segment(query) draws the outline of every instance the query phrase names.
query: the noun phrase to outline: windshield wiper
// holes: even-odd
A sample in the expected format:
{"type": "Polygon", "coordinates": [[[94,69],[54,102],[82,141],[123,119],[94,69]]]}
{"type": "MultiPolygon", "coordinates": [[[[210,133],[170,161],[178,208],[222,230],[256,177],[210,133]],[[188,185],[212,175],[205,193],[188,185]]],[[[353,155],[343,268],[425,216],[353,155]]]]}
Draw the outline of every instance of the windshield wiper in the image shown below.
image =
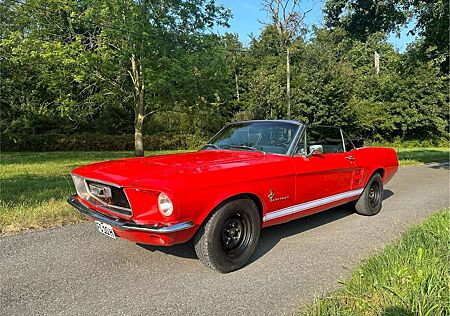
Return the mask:
{"type": "Polygon", "coordinates": [[[211,147],[215,149],[222,150],[220,149],[223,149],[218,146],[217,145],[208,143],[209,144],[206,144],[202,147],[204,148],[211,147]]]}
{"type": "Polygon", "coordinates": [[[229,145],[229,148],[243,149],[248,150],[261,152],[265,153],[263,151],[258,149],[254,147],[242,145],[229,145]]]}

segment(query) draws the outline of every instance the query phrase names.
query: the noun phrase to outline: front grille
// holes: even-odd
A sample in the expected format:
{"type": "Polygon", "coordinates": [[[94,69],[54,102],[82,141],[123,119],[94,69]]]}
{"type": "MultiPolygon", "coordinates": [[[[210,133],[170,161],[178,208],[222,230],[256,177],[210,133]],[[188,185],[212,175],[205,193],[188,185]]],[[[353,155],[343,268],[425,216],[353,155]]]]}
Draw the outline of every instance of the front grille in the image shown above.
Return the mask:
{"type": "Polygon", "coordinates": [[[129,209],[130,207],[129,203],[122,188],[113,187],[111,186],[110,188],[112,193],[113,205],[129,209]]]}
{"type": "Polygon", "coordinates": [[[129,216],[133,215],[132,214],[131,208],[127,198],[122,188],[120,188],[110,185],[99,182],[92,181],[86,179],[87,189],[92,197],[93,197],[98,201],[94,205],[113,212],[129,216]],[[110,190],[109,191],[106,197],[105,194],[96,194],[96,192],[93,192],[91,185],[98,187],[104,187],[110,190]],[[99,199],[103,203],[98,202],[99,199]],[[110,191],[110,196],[108,195],[110,191]]]}

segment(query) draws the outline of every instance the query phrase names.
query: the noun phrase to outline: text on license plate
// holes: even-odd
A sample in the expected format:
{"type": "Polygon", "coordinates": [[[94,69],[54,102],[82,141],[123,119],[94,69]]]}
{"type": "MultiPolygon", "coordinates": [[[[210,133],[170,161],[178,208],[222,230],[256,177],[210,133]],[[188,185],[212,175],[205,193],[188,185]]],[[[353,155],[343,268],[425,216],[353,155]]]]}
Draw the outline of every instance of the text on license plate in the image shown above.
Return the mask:
{"type": "Polygon", "coordinates": [[[116,237],[114,232],[110,224],[103,223],[99,221],[95,221],[98,231],[110,237],[115,239],[116,237]]]}

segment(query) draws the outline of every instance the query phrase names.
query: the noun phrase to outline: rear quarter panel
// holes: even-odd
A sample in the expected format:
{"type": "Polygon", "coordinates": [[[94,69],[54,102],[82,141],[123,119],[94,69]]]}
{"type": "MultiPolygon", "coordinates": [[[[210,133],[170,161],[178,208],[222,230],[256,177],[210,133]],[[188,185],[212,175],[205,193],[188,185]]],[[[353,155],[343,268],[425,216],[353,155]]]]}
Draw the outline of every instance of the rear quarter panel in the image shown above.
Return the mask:
{"type": "Polygon", "coordinates": [[[393,148],[370,147],[364,147],[355,149],[350,153],[356,158],[355,161],[358,167],[362,168],[363,172],[363,177],[362,186],[364,187],[367,183],[371,176],[376,170],[381,169],[383,170],[383,175],[382,180],[384,184],[388,183],[396,173],[398,169],[398,158],[396,153],[393,148]]]}

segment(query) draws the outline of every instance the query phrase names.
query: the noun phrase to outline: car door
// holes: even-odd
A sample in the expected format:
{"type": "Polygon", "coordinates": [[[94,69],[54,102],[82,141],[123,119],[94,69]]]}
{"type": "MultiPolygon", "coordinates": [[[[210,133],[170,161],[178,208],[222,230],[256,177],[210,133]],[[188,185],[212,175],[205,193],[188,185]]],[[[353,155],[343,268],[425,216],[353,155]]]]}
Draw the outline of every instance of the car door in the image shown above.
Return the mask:
{"type": "Polygon", "coordinates": [[[350,138],[345,132],[341,130],[344,142],[344,149],[346,153],[346,158],[353,161],[354,169],[352,174],[351,187],[352,191],[362,187],[364,183],[364,179],[365,171],[361,165],[361,161],[358,157],[358,149],[350,138]]]}
{"type": "Polygon", "coordinates": [[[341,201],[345,202],[351,192],[352,179],[355,166],[355,157],[346,152],[342,132],[340,128],[316,125],[307,127],[299,141],[293,157],[296,175],[295,182],[296,191],[295,204],[300,206],[300,210],[312,209],[341,201]],[[320,146],[323,148],[322,153],[318,152],[311,152],[311,146],[320,146]]]}

